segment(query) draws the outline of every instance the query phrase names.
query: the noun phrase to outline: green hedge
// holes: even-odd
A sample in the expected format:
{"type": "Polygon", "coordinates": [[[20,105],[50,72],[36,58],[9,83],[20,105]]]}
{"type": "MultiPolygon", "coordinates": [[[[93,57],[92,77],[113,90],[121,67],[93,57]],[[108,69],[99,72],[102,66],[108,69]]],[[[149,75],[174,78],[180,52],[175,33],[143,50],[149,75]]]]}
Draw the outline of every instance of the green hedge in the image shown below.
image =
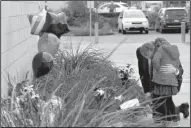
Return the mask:
{"type": "MultiPolygon", "coordinates": [[[[86,6],[86,1],[70,1],[67,8],[62,8],[61,11],[65,12],[68,18],[67,21],[69,26],[80,27],[86,26],[89,21],[89,10],[86,6]]],[[[119,13],[103,13],[99,14],[98,18],[97,20],[97,15],[93,10],[92,13],[92,28],[94,28],[94,24],[98,19],[99,23],[99,29],[102,29],[104,25],[105,22],[109,23],[112,29],[112,30],[116,30],[118,27],[118,19],[119,13]]],[[[157,11],[161,8],[159,7],[155,7],[155,10],[156,12],[147,12],[149,13],[145,15],[147,15],[149,20],[150,26],[154,26],[155,25],[156,15],[157,17],[157,11]]],[[[100,4],[98,1],[97,5],[100,4]]]]}
{"type": "Polygon", "coordinates": [[[120,13],[100,13],[99,15],[104,17],[111,18],[118,18],[118,17],[120,13]]]}

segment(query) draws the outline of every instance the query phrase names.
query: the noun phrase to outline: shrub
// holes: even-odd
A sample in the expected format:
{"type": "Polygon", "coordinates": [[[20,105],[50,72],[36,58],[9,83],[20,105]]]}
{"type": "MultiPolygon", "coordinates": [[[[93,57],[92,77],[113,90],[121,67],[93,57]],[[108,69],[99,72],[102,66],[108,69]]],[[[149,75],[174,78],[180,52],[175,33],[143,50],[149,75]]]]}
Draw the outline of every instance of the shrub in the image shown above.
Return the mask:
{"type": "Polygon", "coordinates": [[[152,9],[155,11],[149,12],[151,11],[144,12],[146,16],[148,16],[149,23],[151,28],[154,28],[157,16],[160,9],[160,7],[158,6],[156,6],[152,9]]]}
{"type": "Polygon", "coordinates": [[[154,9],[154,12],[158,13],[161,8],[160,6],[154,6],[153,11],[154,9]]]}
{"type": "Polygon", "coordinates": [[[157,16],[158,13],[156,12],[149,12],[147,13],[150,26],[155,26],[155,23],[157,16]]]}
{"type": "Polygon", "coordinates": [[[98,21],[99,19],[99,29],[103,28],[103,27],[105,23],[109,23],[109,25],[110,25],[112,29],[116,29],[118,26],[118,18],[116,17],[105,17],[101,15],[100,14],[98,21]]]}
{"type": "MultiPolygon", "coordinates": [[[[86,6],[85,7],[86,3],[84,5],[84,1],[70,1],[68,7],[66,8],[62,8],[62,11],[67,15],[68,19],[67,18],[68,25],[78,27],[86,26],[89,21],[89,10],[86,6]]],[[[99,26],[100,30],[102,28],[104,23],[107,22],[111,24],[109,25],[113,28],[116,28],[117,24],[117,18],[119,15],[119,13],[111,13],[109,14],[99,14],[98,19],[99,22],[99,26]]],[[[92,28],[94,28],[94,24],[97,20],[97,16],[96,12],[92,11],[92,28]]],[[[99,3],[100,2],[96,3],[98,5],[99,3]]]]}
{"type": "MultiPolygon", "coordinates": [[[[77,27],[73,27],[69,28],[71,29],[71,34],[75,36],[88,36],[90,35],[90,31],[89,24],[85,25],[87,26],[77,27]]],[[[108,35],[113,35],[114,33],[112,29],[112,28],[108,22],[103,22],[105,23],[101,24],[101,27],[99,22],[99,29],[98,32],[99,30],[99,36],[108,35]]],[[[92,27],[91,32],[92,30],[91,35],[94,36],[95,34],[94,23],[92,23],[92,27]]]]}
{"type": "Polygon", "coordinates": [[[118,17],[120,13],[102,13],[100,14],[99,15],[109,18],[114,17],[118,18],[116,17],[118,17]]]}
{"type": "MultiPolygon", "coordinates": [[[[25,102],[24,102],[27,107],[19,107],[15,113],[13,107],[10,111],[2,101],[1,104],[2,107],[1,112],[1,126],[6,127],[27,127],[31,126],[51,127],[58,126],[62,127],[77,126],[85,126],[89,127],[100,126],[98,127],[107,126],[112,126],[117,123],[121,123],[124,126],[130,127],[133,126],[153,126],[155,125],[139,123],[140,120],[144,117],[148,110],[146,106],[135,107],[130,109],[116,111],[120,103],[114,100],[114,96],[121,94],[128,100],[137,97],[141,102],[144,101],[143,91],[137,84],[136,80],[128,78],[124,85],[118,75],[118,68],[113,66],[112,62],[107,59],[112,55],[105,55],[102,51],[94,49],[92,44],[81,50],[80,42],[76,50],[71,47],[69,50],[59,51],[55,59],[55,67],[49,74],[39,79],[34,79],[33,82],[34,88],[29,90],[35,90],[33,92],[38,93],[40,98],[37,97],[38,100],[34,102],[32,101],[31,93],[26,93],[25,102]],[[103,88],[106,92],[106,96],[104,99],[96,100],[94,96],[94,89],[95,87],[103,88]]],[[[14,91],[13,92],[11,103],[16,105],[18,103],[13,99],[15,98],[14,91]]],[[[27,88],[29,87],[30,83],[25,83],[27,88]]]]}

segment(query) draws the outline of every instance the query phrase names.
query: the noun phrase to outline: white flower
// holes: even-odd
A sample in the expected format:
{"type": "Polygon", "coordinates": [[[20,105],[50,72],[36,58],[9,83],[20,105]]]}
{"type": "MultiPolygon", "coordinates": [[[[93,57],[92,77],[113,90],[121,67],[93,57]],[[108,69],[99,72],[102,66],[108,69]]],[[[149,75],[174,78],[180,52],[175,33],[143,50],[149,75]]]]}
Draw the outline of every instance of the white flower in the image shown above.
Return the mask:
{"type": "Polygon", "coordinates": [[[120,95],[114,98],[116,100],[120,100],[121,102],[123,97],[124,96],[120,95]]]}
{"type": "Polygon", "coordinates": [[[98,89],[95,91],[99,93],[98,94],[102,96],[103,95],[105,94],[104,90],[100,89],[98,89]]]}
{"type": "Polygon", "coordinates": [[[119,67],[119,71],[123,71],[124,68],[121,66],[119,67]]]}
{"type": "Polygon", "coordinates": [[[33,91],[33,86],[35,85],[32,85],[24,87],[24,90],[23,88],[24,93],[28,93],[33,91]]]}
{"type": "Polygon", "coordinates": [[[127,64],[126,67],[129,68],[130,68],[131,64],[127,64]]]}
{"type": "Polygon", "coordinates": [[[29,86],[29,81],[26,81],[25,84],[25,86],[29,86]]]}
{"type": "Polygon", "coordinates": [[[50,123],[51,125],[54,121],[55,114],[51,112],[49,115],[50,123]]]}
{"type": "Polygon", "coordinates": [[[123,73],[119,73],[118,76],[120,79],[124,78],[124,74],[123,73]]]}
{"type": "Polygon", "coordinates": [[[30,98],[34,99],[35,98],[39,98],[39,94],[32,94],[32,97],[30,98]]]}
{"type": "Polygon", "coordinates": [[[53,60],[53,62],[56,66],[57,63],[56,60],[53,60]]]}
{"type": "Polygon", "coordinates": [[[130,72],[130,68],[125,68],[125,72],[127,73],[130,72]]]}
{"type": "Polygon", "coordinates": [[[16,102],[19,103],[20,101],[20,97],[16,97],[16,102]]]}

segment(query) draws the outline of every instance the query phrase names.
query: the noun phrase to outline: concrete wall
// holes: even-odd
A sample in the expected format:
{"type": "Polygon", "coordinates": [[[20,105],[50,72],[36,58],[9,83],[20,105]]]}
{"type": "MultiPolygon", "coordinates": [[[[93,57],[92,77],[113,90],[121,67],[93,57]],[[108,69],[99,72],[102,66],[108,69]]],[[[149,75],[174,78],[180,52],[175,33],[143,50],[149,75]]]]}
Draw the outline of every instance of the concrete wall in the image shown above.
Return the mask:
{"type": "Polygon", "coordinates": [[[32,35],[30,33],[30,25],[27,16],[27,14],[36,13],[40,11],[39,4],[40,3],[44,8],[44,2],[32,1],[2,1],[1,4],[1,57],[1,96],[6,96],[7,88],[7,72],[9,72],[12,77],[16,79],[16,82],[21,82],[19,81],[23,80],[24,76],[28,70],[31,71],[32,64],[32,60],[33,56],[37,53],[37,48],[38,36],[32,35]]]}

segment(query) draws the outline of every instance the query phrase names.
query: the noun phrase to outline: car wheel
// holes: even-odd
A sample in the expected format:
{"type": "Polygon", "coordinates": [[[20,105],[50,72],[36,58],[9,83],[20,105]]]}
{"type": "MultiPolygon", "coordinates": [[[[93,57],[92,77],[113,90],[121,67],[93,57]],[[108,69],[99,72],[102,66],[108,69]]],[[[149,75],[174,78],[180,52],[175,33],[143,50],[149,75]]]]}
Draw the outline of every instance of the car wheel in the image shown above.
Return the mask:
{"type": "Polygon", "coordinates": [[[118,33],[121,33],[121,29],[118,29],[118,33]]]}
{"type": "Polygon", "coordinates": [[[123,28],[123,25],[122,28],[122,33],[125,34],[126,34],[126,32],[123,28]]]}
{"type": "Polygon", "coordinates": [[[164,30],[160,24],[160,33],[164,33],[164,30]]]}
{"type": "Polygon", "coordinates": [[[141,35],[143,32],[143,30],[140,30],[141,35]]]}
{"type": "Polygon", "coordinates": [[[156,32],[159,32],[159,29],[156,28],[156,30],[155,28],[156,32]]]}
{"type": "Polygon", "coordinates": [[[157,28],[157,24],[155,24],[155,31],[158,32],[159,32],[159,28],[157,28]]]}
{"type": "Polygon", "coordinates": [[[185,33],[188,33],[189,31],[189,29],[186,29],[185,33]]]}
{"type": "Polygon", "coordinates": [[[150,32],[147,30],[145,30],[145,33],[148,34],[150,32]]]}
{"type": "Polygon", "coordinates": [[[126,32],[127,31],[123,30],[123,34],[126,34],[126,32]]]}

